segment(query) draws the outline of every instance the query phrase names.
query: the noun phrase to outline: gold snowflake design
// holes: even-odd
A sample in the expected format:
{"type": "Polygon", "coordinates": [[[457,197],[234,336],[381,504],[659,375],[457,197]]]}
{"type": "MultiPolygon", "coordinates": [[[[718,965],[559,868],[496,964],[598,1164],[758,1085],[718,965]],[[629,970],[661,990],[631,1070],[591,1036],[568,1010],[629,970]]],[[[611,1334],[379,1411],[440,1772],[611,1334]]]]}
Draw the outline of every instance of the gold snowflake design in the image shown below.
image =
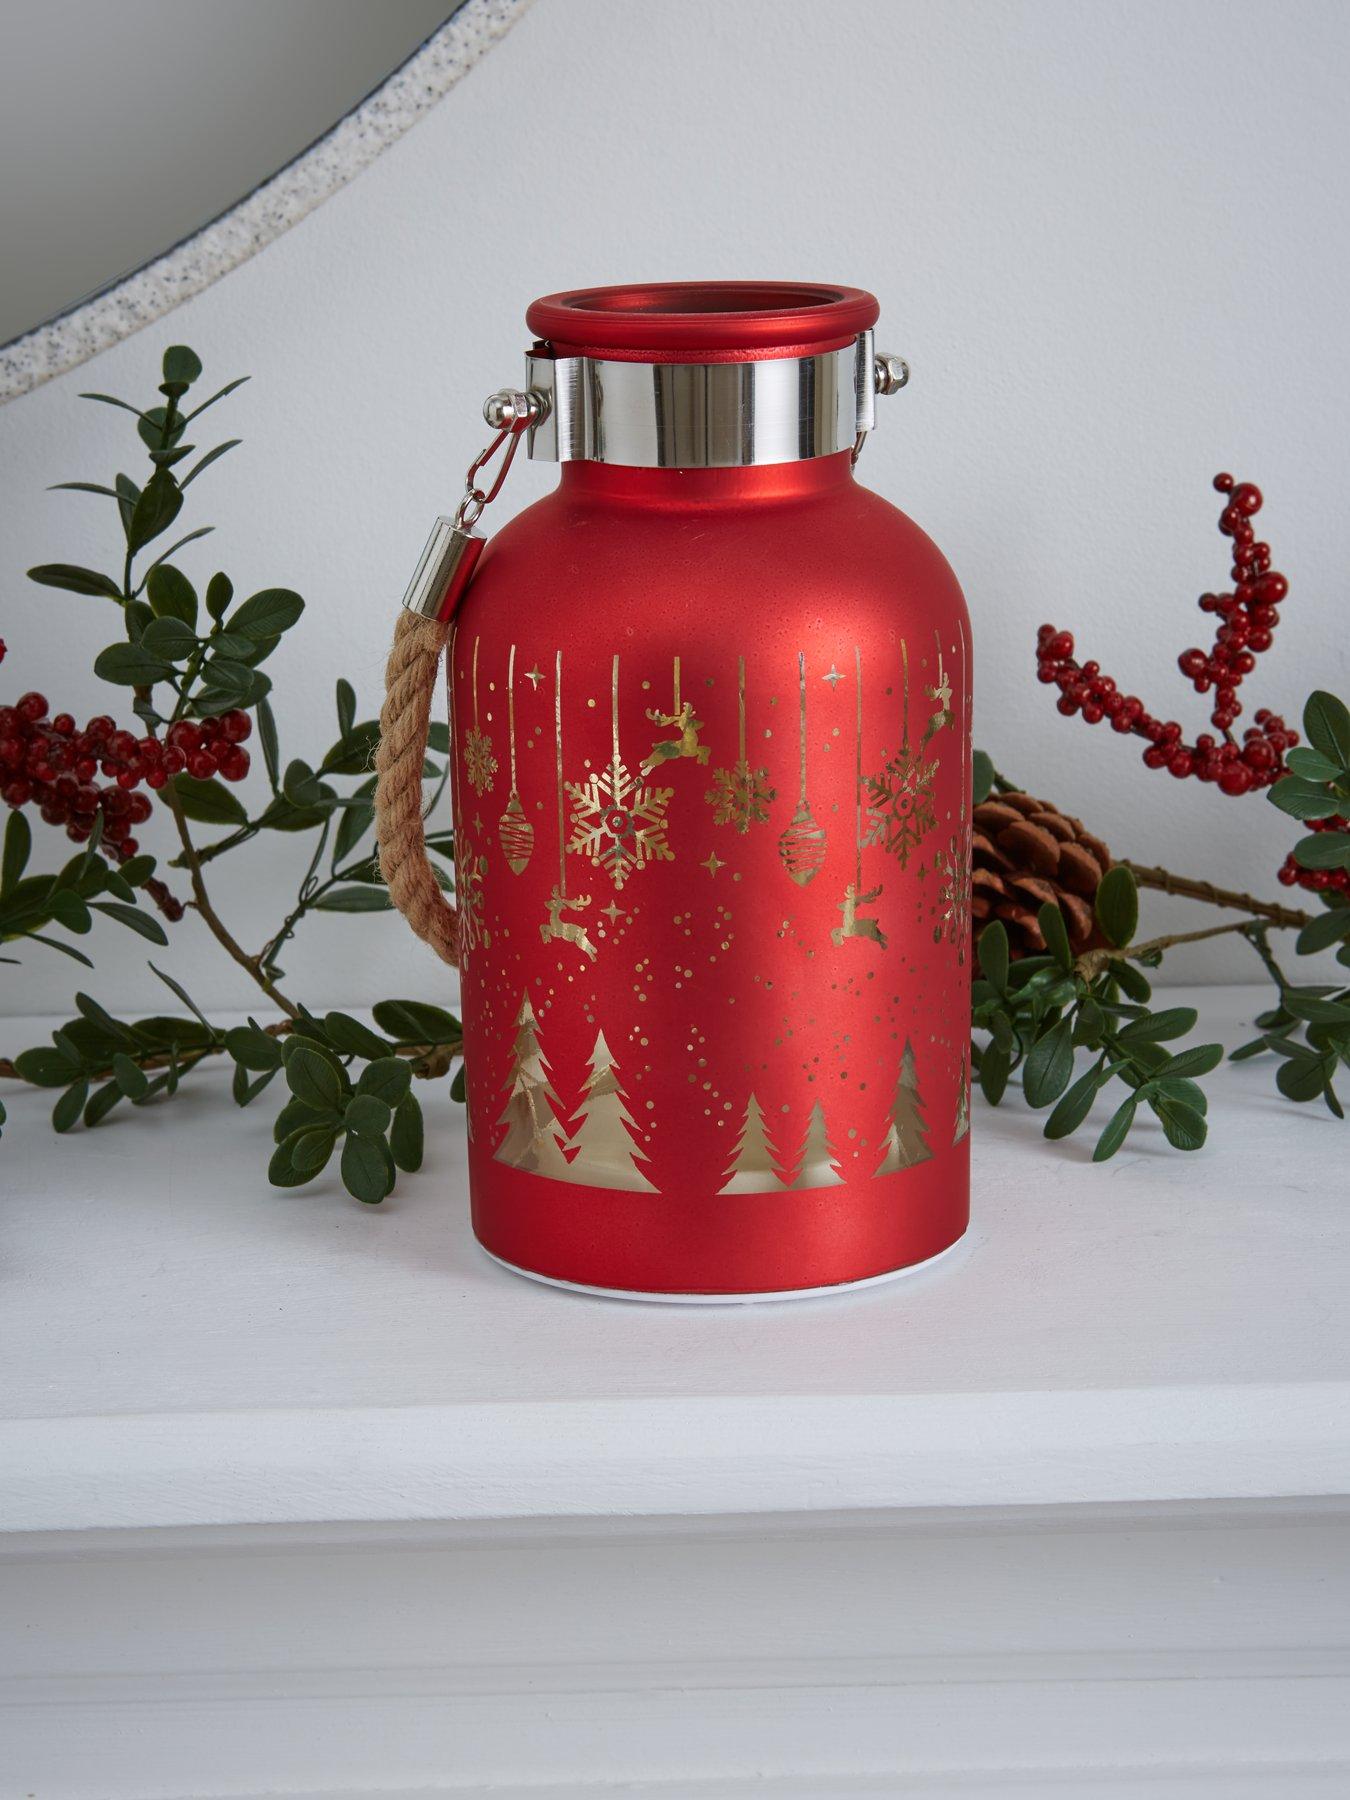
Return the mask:
{"type": "Polygon", "coordinates": [[[499,765],[494,753],[490,738],[475,726],[466,733],[464,753],[467,776],[476,793],[482,794],[491,788],[499,765]]]}
{"type": "Polygon", "coordinates": [[[864,846],[878,845],[897,858],[902,869],[906,867],[910,855],[936,823],[932,790],[939,764],[903,745],[875,775],[865,777],[869,823],[864,846]]]}
{"type": "Polygon", "coordinates": [[[934,856],[934,868],[939,878],[938,904],[941,909],[940,918],[933,931],[934,943],[941,943],[944,937],[958,950],[958,963],[963,966],[971,921],[972,883],[971,848],[968,841],[959,842],[955,836],[950,836],[945,850],[939,847],[934,856]]]}
{"type": "Polygon", "coordinates": [[[573,835],[566,848],[609,874],[617,890],[621,889],[631,874],[652,861],[673,860],[673,853],[665,840],[667,806],[673,794],[673,788],[654,788],[634,779],[618,756],[605,768],[590,774],[583,783],[566,783],[573,805],[571,820],[573,835]]]}
{"type": "Polygon", "coordinates": [[[776,797],[776,789],[769,785],[767,769],[753,768],[743,757],[733,767],[714,770],[713,784],[706,792],[705,799],[714,809],[714,821],[718,824],[731,824],[739,834],[747,833],[752,823],[767,822],[769,805],[776,797]]]}
{"type": "Polygon", "coordinates": [[[487,858],[469,853],[463,857],[456,874],[456,900],[459,919],[459,945],[461,966],[467,967],[473,951],[480,945],[487,948],[492,940],[483,923],[483,898],[482,881],[487,869],[487,858]]]}

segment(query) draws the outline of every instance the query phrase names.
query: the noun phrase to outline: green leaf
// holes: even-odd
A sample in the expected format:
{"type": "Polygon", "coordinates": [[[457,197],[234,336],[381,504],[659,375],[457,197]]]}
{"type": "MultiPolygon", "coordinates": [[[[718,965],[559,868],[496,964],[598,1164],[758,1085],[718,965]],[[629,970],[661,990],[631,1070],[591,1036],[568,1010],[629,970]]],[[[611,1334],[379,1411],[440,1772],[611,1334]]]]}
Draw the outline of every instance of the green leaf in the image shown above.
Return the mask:
{"type": "Polygon", "coordinates": [[[339,738],[344,739],[350,734],[355,720],[356,696],[351,683],[344,678],[338,678],[336,685],[335,699],[339,738]]]}
{"type": "Polygon", "coordinates": [[[350,913],[386,911],[392,909],[392,903],[386,890],[370,886],[350,886],[331,890],[313,903],[313,910],[350,913]]]}
{"type": "Polygon", "coordinates": [[[1122,1027],[1116,1035],[1121,1045],[1140,1046],[1169,1040],[1183,1036],[1195,1027],[1198,1015],[1193,1008],[1169,1008],[1134,1020],[1122,1027]]]}
{"type": "Polygon", "coordinates": [[[377,1060],[390,1056],[394,1046],[356,1019],[339,1011],[329,1011],[322,1022],[329,1042],[340,1053],[358,1056],[368,1060],[377,1060]]]}
{"type": "Polygon", "coordinates": [[[89,907],[79,895],[71,890],[58,888],[51,896],[50,907],[52,918],[66,929],[77,935],[83,935],[91,929],[92,923],[89,907]]]}
{"type": "Polygon", "coordinates": [[[376,1004],[372,1009],[376,1024],[398,1043],[429,1044],[458,1043],[463,1035],[459,1020],[442,1009],[414,1000],[385,1000],[376,1004]]]}
{"type": "Polygon", "coordinates": [[[273,1133],[275,1142],[279,1144],[287,1137],[300,1130],[327,1124],[336,1129],[339,1123],[337,1115],[326,1111],[318,1112],[292,1097],[281,1109],[274,1122],[273,1133]]]}
{"type": "Polygon", "coordinates": [[[171,783],[187,819],[206,824],[238,826],[247,824],[247,812],[237,797],[219,780],[214,777],[203,779],[180,773],[171,783]]]}
{"type": "Polygon", "coordinates": [[[1310,869],[1329,869],[1350,868],[1350,833],[1338,829],[1306,835],[1294,845],[1293,856],[1300,866],[1310,869]]]}
{"type": "Polygon", "coordinates": [[[1324,783],[1334,780],[1341,772],[1338,764],[1318,751],[1304,746],[1299,746],[1287,752],[1285,760],[1290,773],[1314,782],[1324,783]]]}
{"type": "Polygon", "coordinates": [[[304,602],[299,594],[285,588],[273,588],[259,591],[243,602],[226,621],[226,629],[249,637],[255,641],[278,636],[297,622],[304,609],[304,602]]]}
{"type": "Polygon", "coordinates": [[[1038,910],[1038,924],[1049,952],[1061,970],[1067,974],[1073,969],[1073,956],[1065,923],[1057,903],[1047,901],[1038,910]]]}
{"type": "Polygon", "coordinates": [[[1324,1091],[1326,1076],[1322,1059],[1309,1056],[1283,1061],[1276,1072],[1276,1086],[1286,1098],[1299,1103],[1308,1102],[1318,1097],[1324,1091]]]}
{"type": "Polygon", "coordinates": [[[357,1083],[357,1094],[371,1095],[383,1101],[391,1107],[397,1106],[408,1093],[411,1082],[411,1072],[406,1062],[396,1057],[387,1056],[371,1063],[362,1073],[357,1083]]]}
{"type": "MultiPolygon", "coordinates": [[[[450,1097],[453,1102],[461,1105],[466,1103],[466,1070],[465,1063],[461,1062],[452,1081],[450,1092],[450,1097]]],[[[986,1061],[990,1053],[986,1051],[986,1061]]]]}
{"type": "Polygon", "coordinates": [[[188,544],[212,533],[215,528],[209,525],[197,528],[178,539],[160,554],[149,567],[148,573],[162,564],[188,544]]]}
{"type": "Polygon", "coordinates": [[[166,349],[163,356],[162,370],[165,383],[184,387],[189,386],[199,378],[202,372],[202,365],[196,353],[186,346],[176,345],[166,349]]]}
{"type": "Polygon", "coordinates": [[[293,1162],[293,1151],[297,1141],[303,1134],[297,1131],[285,1138],[275,1149],[268,1165],[268,1180],[271,1185],[284,1188],[300,1186],[312,1178],[312,1171],[297,1170],[293,1162]]]}
{"type": "Polygon", "coordinates": [[[449,733],[448,724],[442,721],[432,721],[427,727],[427,748],[444,755],[449,755],[449,733]]]}
{"type": "Polygon", "coordinates": [[[1223,1061],[1224,1053],[1222,1046],[1217,1044],[1209,1044],[1190,1048],[1170,1057],[1158,1072],[1160,1076],[1188,1078],[1209,1073],[1223,1061]]]}
{"type": "Polygon", "coordinates": [[[171,663],[184,662],[197,649],[197,638],[190,625],[176,615],[165,615],[153,618],[142,634],[139,647],[146,653],[162,658],[171,663]]]}
{"type": "Polygon", "coordinates": [[[31,828],[23,813],[16,809],[10,812],[5,831],[3,852],[0,856],[0,897],[7,897],[17,885],[29,861],[32,839],[31,828]]]}
{"type": "Polygon", "coordinates": [[[1203,1146],[1207,1133],[1207,1123],[1203,1116],[1188,1104],[1161,1095],[1150,1099],[1150,1106],[1160,1120],[1167,1139],[1175,1148],[1185,1151],[1196,1151],[1203,1146]]]}
{"type": "Polygon", "coordinates": [[[296,1173],[312,1176],[318,1173],[326,1166],[336,1142],[337,1132],[334,1127],[323,1126],[298,1131],[291,1142],[291,1160],[296,1173]]]}
{"type": "Polygon", "coordinates": [[[128,547],[133,552],[141,548],[165,531],[177,516],[183,503],[181,491],[170,471],[158,467],[143,489],[133,509],[128,534],[128,547]]]}
{"type": "Polygon", "coordinates": [[[272,1071],[281,1066],[283,1059],[281,1046],[277,1039],[251,1023],[246,1026],[234,1027],[225,1034],[225,1046],[228,1053],[237,1064],[254,1071],[272,1071]]]}
{"type": "Polygon", "coordinates": [[[218,572],[211,577],[207,586],[205,598],[206,609],[212,620],[218,623],[227,611],[233,597],[233,586],[228,577],[222,572],[218,572]]]}
{"type": "Polygon", "coordinates": [[[172,564],[160,561],[149,573],[146,584],[146,595],[151,608],[157,617],[173,617],[189,627],[195,626],[198,610],[198,602],[196,592],[190,580],[172,564]]]}
{"type": "Polygon", "coordinates": [[[392,1118],[391,1108],[387,1102],[372,1093],[357,1093],[348,1103],[343,1116],[343,1122],[347,1130],[366,1137],[383,1138],[389,1129],[392,1118]]]}
{"type": "Polygon", "coordinates": [[[1116,948],[1124,948],[1134,939],[1138,924],[1138,891],[1133,874],[1125,865],[1117,864],[1107,871],[1099,885],[1094,905],[1097,921],[1109,942],[1116,948]]]}
{"type": "Polygon", "coordinates": [[[284,1052],[286,1080],[291,1093],[305,1104],[318,1111],[339,1109],[343,1100],[344,1088],[342,1075],[327,1056],[307,1042],[293,1038],[289,1040],[284,1052]]]}
{"type": "Polygon", "coordinates": [[[94,672],[100,679],[119,685],[151,686],[156,682],[165,678],[171,671],[171,665],[162,658],[151,653],[138,644],[123,642],[106,647],[95,659],[94,672]]]}
{"type": "Polygon", "coordinates": [[[422,1166],[424,1147],[424,1134],[422,1110],[416,1097],[409,1092],[395,1110],[389,1141],[392,1156],[397,1167],[407,1172],[416,1172],[422,1166]]]}
{"type": "Polygon", "coordinates": [[[66,1133],[79,1121],[88,1096],[89,1086],[87,1079],[81,1078],[66,1089],[56,1103],[51,1116],[53,1129],[59,1133],[66,1133]]]}
{"type": "Polygon", "coordinates": [[[107,1037],[115,1041],[134,1044],[134,1038],[130,1028],[112,1016],[88,994],[76,992],[75,1003],[81,1015],[107,1037]]]}
{"type": "Polygon", "coordinates": [[[124,1097],[120,1088],[115,1081],[109,1081],[95,1091],[86,1104],[83,1115],[83,1123],[87,1129],[98,1125],[124,1097]]]}
{"type": "Polygon", "coordinates": [[[122,591],[116,582],[106,575],[77,565],[61,563],[52,563],[34,566],[27,571],[28,577],[38,584],[81,594],[121,599],[122,591]]]}
{"type": "Polygon", "coordinates": [[[15,1067],[22,1080],[41,1087],[64,1087],[77,1077],[80,1072],[78,1060],[73,1060],[54,1048],[40,1046],[20,1053],[15,1059],[15,1067]]]}
{"type": "Polygon", "coordinates": [[[1102,1066],[1098,1064],[1074,1082],[1054,1107],[1045,1124],[1044,1135],[1050,1139],[1060,1139],[1071,1134],[1086,1120],[1104,1078],[1102,1066]]]}
{"type": "Polygon", "coordinates": [[[1292,775],[1283,778],[1268,790],[1268,800],[1277,807],[1297,819],[1318,819],[1328,816],[1336,810],[1334,800],[1325,786],[1292,775]]]}
{"type": "Polygon", "coordinates": [[[232,380],[187,415],[187,421],[194,419],[210,407],[236,390],[248,381],[251,377],[245,376],[232,380]]]}
{"type": "Polygon", "coordinates": [[[988,798],[994,786],[995,771],[992,759],[986,752],[977,749],[972,752],[972,805],[978,805],[988,798]]]}
{"type": "Polygon", "coordinates": [[[1134,1121],[1138,1103],[1132,1094],[1120,1106],[1106,1125],[1095,1147],[1092,1160],[1100,1163],[1110,1158],[1120,1149],[1134,1121]]]}
{"type": "Polygon", "coordinates": [[[1304,732],[1312,748],[1338,765],[1339,769],[1350,772],[1350,711],[1340,699],[1324,690],[1317,690],[1308,698],[1303,715],[1304,732]]]}
{"type": "Polygon", "coordinates": [[[1301,955],[1308,955],[1325,949],[1350,935],[1350,905],[1331,909],[1316,917],[1306,926],[1302,928],[1296,941],[1296,952],[1301,955]]]}
{"type": "Polygon", "coordinates": [[[1323,998],[1305,991],[1292,989],[1285,992],[1284,999],[1285,1009],[1295,1018],[1306,1023],[1328,1024],[1333,1025],[1350,1024],[1350,1005],[1323,998]]]}
{"type": "Polygon", "coordinates": [[[265,697],[257,703],[256,712],[260,741],[269,782],[275,791],[279,784],[279,752],[277,731],[274,714],[269,701],[265,697]]]}
{"type": "Polygon", "coordinates": [[[359,723],[336,745],[324,757],[321,767],[324,773],[365,774],[371,769],[380,738],[379,720],[367,720],[359,723]]]}
{"type": "Polygon", "coordinates": [[[347,807],[341,812],[334,838],[333,861],[335,867],[351,853],[370,829],[374,821],[374,805],[368,804],[347,807]]]}
{"type": "Polygon", "coordinates": [[[1006,992],[1009,963],[1009,944],[1006,927],[1000,919],[986,925],[980,936],[977,948],[977,958],[981,972],[999,994],[1006,992]]]}
{"type": "Polygon", "coordinates": [[[95,910],[115,920],[149,941],[162,946],[168,944],[168,938],[160,924],[138,907],[115,901],[97,901],[93,903],[95,910]]]}
{"type": "Polygon", "coordinates": [[[243,441],[236,439],[226,441],[216,446],[204,455],[182,479],[180,486],[185,489],[194,479],[231,450],[243,441]]]}
{"type": "Polygon", "coordinates": [[[119,1052],[112,1059],[113,1077],[123,1095],[134,1101],[144,1096],[149,1085],[148,1077],[138,1064],[125,1053],[119,1052]]]}
{"type": "Polygon", "coordinates": [[[1024,1090],[1028,1103],[1034,1107],[1045,1106],[1056,1100],[1064,1091],[1071,1079],[1074,1059],[1071,1025],[1069,1019],[1061,1019],[1036,1040],[1027,1056],[1023,1076],[1024,1090]]]}
{"type": "Polygon", "coordinates": [[[348,1133],[345,1140],[341,1162],[342,1179],[348,1192],[365,1204],[379,1204],[392,1190],[395,1179],[395,1168],[392,1156],[386,1143],[348,1133]]]}

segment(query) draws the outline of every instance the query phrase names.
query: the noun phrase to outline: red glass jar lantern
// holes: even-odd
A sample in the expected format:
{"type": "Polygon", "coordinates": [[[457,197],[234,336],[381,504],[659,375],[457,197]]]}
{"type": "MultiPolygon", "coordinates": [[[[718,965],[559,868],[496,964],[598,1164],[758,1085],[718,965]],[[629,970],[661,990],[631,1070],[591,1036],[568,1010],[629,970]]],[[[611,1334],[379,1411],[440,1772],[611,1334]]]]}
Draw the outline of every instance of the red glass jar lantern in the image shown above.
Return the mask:
{"type": "Polygon", "coordinates": [[[529,308],[529,455],[562,463],[560,485],[493,536],[456,608],[448,657],[472,1219],[483,1248],[518,1271],[563,1284],[642,1297],[722,1299],[807,1293],[882,1279],[937,1256],[960,1238],[968,1220],[970,897],[970,627],[960,589],[942,554],[909,518],[857,482],[853,464],[881,393],[902,383],[904,366],[873,352],[876,300],[857,289],[726,282],[615,288],[550,296],[529,308]]]}

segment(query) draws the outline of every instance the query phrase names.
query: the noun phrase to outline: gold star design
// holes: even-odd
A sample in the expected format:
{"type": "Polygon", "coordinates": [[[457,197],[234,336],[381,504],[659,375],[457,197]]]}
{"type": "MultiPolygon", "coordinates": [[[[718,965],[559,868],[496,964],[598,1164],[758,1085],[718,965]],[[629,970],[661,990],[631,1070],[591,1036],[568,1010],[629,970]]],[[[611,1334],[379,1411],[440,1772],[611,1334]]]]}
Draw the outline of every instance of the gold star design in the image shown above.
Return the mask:
{"type": "Polygon", "coordinates": [[[600,909],[603,915],[609,918],[612,923],[616,922],[619,917],[623,915],[623,910],[618,907],[616,902],[612,901],[607,908],[600,909]]]}
{"type": "Polygon", "coordinates": [[[725,865],[724,860],[719,858],[713,850],[706,861],[699,865],[708,870],[710,876],[714,876],[721,867],[725,865]]]}
{"type": "Polygon", "coordinates": [[[525,678],[531,681],[533,689],[537,690],[538,684],[544,677],[543,672],[536,666],[529,671],[525,671],[525,678]]]}
{"type": "Polygon", "coordinates": [[[845,678],[843,674],[837,670],[837,668],[832,661],[831,669],[820,678],[830,683],[833,689],[837,689],[837,683],[845,678]]]}

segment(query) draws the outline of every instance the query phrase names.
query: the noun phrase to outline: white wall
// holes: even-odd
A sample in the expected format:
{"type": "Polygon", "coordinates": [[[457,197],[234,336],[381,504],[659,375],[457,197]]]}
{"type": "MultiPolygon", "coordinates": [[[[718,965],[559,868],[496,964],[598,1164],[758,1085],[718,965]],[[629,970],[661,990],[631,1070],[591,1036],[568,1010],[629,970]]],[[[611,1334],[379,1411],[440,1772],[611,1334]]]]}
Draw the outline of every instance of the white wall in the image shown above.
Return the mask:
{"type": "MultiPolygon", "coordinates": [[[[1350,554],[1345,488],[1350,359],[1343,313],[1350,259],[1345,84],[1350,9],[1313,0],[1298,5],[849,0],[826,7],[803,0],[542,0],[483,66],[349,189],[173,318],[0,412],[7,693],[35,685],[79,712],[103,705],[90,654],[117,634],[113,609],[27,586],[20,572],[36,560],[106,561],[108,520],[94,499],[44,493],[48,481],[104,478],[126,452],[119,415],[76,400],[83,387],[145,393],[164,343],[191,341],[216,377],[255,375],[220,424],[248,442],[200,485],[201,507],[222,529],[182,559],[194,573],[225,565],[241,589],[288,582],[309,596],[308,621],[275,658],[286,749],[317,751],[329,738],[334,675],[349,672],[372,711],[398,598],[432,515],[453,500],[463,466],[482,440],[481,397],[520,376],[524,306],[537,293],[580,283],[701,276],[791,276],[865,284],[883,299],[882,343],[912,360],[913,385],[889,404],[860,473],[921,520],[948,552],[969,594],[977,641],[977,739],[1026,783],[1085,816],[1118,852],[1267,892],[1291,834],[1273,808],[1142,770],[1135,742],[1061,718],[1034,677],[1034,629],[1051,617],[1151,705],[1203,729],[1201,705],[1175,674],[1175,654],[1200,636],[1194,596],[1227,572],[1209,477],[1225,466],[1267,490],[1263,524],[1293,585],[1284,623],[1249,700],[1293,712],[1312,683],[1348,688],[1341,601],[1350,554]]],[[[287,959],[295,991],[340,1002],[435,989],[442,975],[396,920],[316,919],[287,959]]],[[[260,941],[300,875],[298,845],[273,838],[220,866],[221,900],[260,941]]],[[[108,931],[89,988],[119,1005],[151,992],[139,941],[108,931]]],[[[170,964],[210,1004],[238,998],[235,974],[203,936],[183,927],[170,964]]],[[[74,970],[36,953],[0,987],[8,1010],[56,1006],[74,970]]],[[[1168,960],[1174,980],[1254,974],[1244,946],[1223,940],[1168,960]]],[[[499,517],[546,489],[553,471],[522,465],[496,509],[499,517]]],[[[1148,920],[1200,922],[1194,908],[1149,900],[1148,920]]]]}

